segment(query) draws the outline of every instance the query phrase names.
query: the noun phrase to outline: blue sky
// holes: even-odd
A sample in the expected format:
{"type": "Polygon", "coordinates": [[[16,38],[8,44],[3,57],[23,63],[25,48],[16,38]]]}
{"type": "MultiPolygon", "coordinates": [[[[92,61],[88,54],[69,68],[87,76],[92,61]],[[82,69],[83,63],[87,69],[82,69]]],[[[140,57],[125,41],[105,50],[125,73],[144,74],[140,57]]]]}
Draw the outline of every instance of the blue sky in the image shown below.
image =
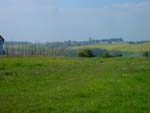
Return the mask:
{"type": "Polygon", "coordinates": [[[123,3],[132,3],[130,2],[138,3],[144,1],[142,0],[60,0],[57,2],[59,6],[67,8],[97,8],[110,5],[114,4],[123,3]]]}
{"type": "Polygon", "coordinates": [[[150,40],[150,0],[0,0],[0,33],[6,40],[23,41],[41,42],[52,41],[77,40],[77,41],[82,40],[86,40],[90,37],[97,39],[122,37],[126,40],[150,40]]]}

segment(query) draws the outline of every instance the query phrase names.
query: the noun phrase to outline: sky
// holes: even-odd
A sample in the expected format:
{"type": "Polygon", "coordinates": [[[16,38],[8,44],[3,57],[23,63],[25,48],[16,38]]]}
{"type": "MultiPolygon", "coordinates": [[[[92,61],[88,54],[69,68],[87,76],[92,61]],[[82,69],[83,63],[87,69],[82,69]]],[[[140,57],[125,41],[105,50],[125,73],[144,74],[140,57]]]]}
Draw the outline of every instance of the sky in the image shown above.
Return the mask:
{"type": "Polygon", "coordinates": [[[74,40],[79,41],[88,40],[89,37],[92,37],[93,39],[118,38],[122,37],[126,40],[133,41],[150,40],[150,0],[0,0],[0,33],[6,40],[11,41],[20,41],[43,42],[49,42],[70,40],[74,40]]]}

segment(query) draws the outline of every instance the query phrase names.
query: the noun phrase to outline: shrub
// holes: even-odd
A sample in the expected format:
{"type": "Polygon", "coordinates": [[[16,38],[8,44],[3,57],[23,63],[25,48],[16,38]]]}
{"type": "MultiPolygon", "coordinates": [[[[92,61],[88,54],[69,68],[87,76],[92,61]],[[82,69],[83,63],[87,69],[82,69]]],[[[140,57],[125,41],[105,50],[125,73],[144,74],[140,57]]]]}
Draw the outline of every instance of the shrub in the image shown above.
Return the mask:
{"type": "Polygon", "coordinates": [[[114,57],[119,57],[123,56],[122,52],[120,51],[114,50],[116,51],[110,51],[110,54],[114,57]]]}
{"type": "Polygon", "coordinates": [[[107,50],[99,48],[92,48],[89,50],[91,50],[93,54],[97,57],[102,57],[103,53],[107,52],[107,50]]]}
{"type": "Polygon", "coordinates": [[[104,53],[103,53],[102,57],[105,58],[118,57],[124,56],[123,55],[121,51],[108,51],[104,53]]]}
{"type": "Polygon", "coordinates": [[[95,57],[95,55],[93,53],[90,49],[83,49],[79,51],[78,56],[81,57],[95,57]]]}
{"type": "Polygon", "coordinates": [[[144,52],[143,56],[148,57],[150,57],[150,52],[146,51],[147,52],[144,52]]]}
{"type": "Polygon", "coordinates": [[[111,52],[107,52],[103,53],[102,57],[105,58],[109,58],[114,57],[109,53],[111,52]]]}
{"type": "Polygon", "coordinates": [[[6,53],[4,49],[3,51],[3,55],[7,54],[6,53]]]}

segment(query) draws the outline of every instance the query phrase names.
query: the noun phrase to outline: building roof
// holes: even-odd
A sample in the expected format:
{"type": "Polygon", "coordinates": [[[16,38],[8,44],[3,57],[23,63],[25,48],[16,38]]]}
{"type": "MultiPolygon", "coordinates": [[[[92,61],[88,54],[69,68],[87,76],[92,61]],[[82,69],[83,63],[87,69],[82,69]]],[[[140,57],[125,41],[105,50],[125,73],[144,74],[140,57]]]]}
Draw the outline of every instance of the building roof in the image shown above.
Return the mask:
{"type": "Polygon", "coordinates": [[[0,34],[0,41],[3,41],[4,43],[4,39],[0,34]]]}

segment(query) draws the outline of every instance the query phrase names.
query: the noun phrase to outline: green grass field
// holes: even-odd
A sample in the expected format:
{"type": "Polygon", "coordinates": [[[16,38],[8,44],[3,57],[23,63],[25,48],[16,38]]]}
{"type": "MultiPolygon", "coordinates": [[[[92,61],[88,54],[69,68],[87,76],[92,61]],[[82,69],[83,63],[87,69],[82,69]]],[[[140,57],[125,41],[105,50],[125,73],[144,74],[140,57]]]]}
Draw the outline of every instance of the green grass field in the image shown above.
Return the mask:
{"type": "Polygon", "coordinates": [[[143,43],[139,44],[97,44],[93,45],[81,46],[77,46],[72,48],[72,49],[87,48],[98,48],[110,50],[118,50],[132,52],[137,52],[146,51],[150,51],[150,43],[143,43]]]}
{"type": "Polygon", "coordinates": [[[112,58],[108,59],[96,58],[60,58],[38,57],[9,58],[5,57],[1,57],[0,60],[0,113],[150,113],[150,58],[112,58]]]}

